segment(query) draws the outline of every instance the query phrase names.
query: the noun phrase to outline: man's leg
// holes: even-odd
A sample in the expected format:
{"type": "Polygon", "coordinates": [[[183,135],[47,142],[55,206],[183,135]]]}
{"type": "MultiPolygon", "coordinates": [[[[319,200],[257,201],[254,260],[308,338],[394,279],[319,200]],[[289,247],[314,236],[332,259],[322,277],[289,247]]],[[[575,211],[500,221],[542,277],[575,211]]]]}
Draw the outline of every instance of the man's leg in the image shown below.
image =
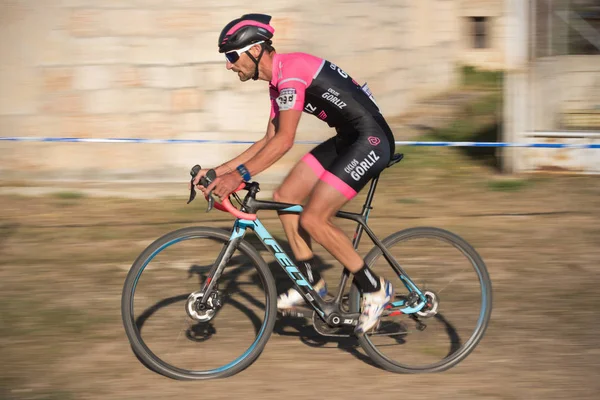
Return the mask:
{"type": "MultiPolygon", "coordinates": [[[[279,213],[279,217],[282,223],[287,238],[300,270],[322,297],[327,293],[326,283],[322,280],[319,270],[315,268],[314,256],[312,251],[310,235],[299,225],[299,213],[279,213]]],[[[300,161],[292,170],[278,189],[274,192],[273,197],[275,201],[296,204],[301,204],[311,192],[317,183],[319,178],[313,168],[304,161],[300,161]]],[[[279,309],[288,309],[304,303],[303,297],[293,288],[280,295],[277,302],[279,309]]]]}
{"type": "Polygon", "coordinates": [[[363,334],[377,324],[384,307],[392,298],[393,292],[390,282],[380,278],[367,267],[362,258],[356,251],[347,235],[332,223],[332,218],[337,212],[348,200],[346,196],[326,182],[319,182],[313,191],[306,207],[300,218],[300,224],[310,235],[316,241],[328,251],[341,263],[353,273],[356,282],[363,293],[362,313],[356,330],[356,334],[363,334]]]}
{"type": "Polygon", "coordinates": [[[336,226],[332,222],[333,216],[349,201],[347,197],[325,182],[319,182],[314,189],[308,203],[300,217],[300,224],[309,234],[312,238],[320,244],[328,251],[343,265],[353,273],[357,272],[363,267],[364,263],[363,259],[355,250],[348,236],[336,226]]]}
{"type": "MultiPolygon", "coordinates": [[[[274,192],[273,197],[274,201],[295,204],[301,204],[308,196],[318,182],[319,178],[307,163],[300,160],[288,175],[278,189],[274,192]]],[[[280,213],[279,216],[296,260],[306,260],[312,258],[313,254],[311,248],[310,236],[299,225],[299,214],[293,213],[280,213]]]]}

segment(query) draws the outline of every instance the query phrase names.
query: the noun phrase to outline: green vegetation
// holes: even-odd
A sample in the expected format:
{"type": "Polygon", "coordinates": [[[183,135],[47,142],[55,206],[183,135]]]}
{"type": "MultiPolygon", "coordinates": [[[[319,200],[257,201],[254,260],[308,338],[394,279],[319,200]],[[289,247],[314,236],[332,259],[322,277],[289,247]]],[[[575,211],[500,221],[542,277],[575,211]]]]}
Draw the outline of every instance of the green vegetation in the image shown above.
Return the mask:
{"type": "Polygon", "coordinates": [[[462,74],[462,84],[467,87],[484,88],[494,87],[501,88],[503,84],[503,71],[496,71],[482,70],[472,66],[462,66],[461,70],[462,74]]]}
{"type": "Polygon", "coordinates": [[[63,192],[57,192],[53,194],[54,197],[59,199],[66,200],[80,199],[85,197],[86,196],[84,193],[80,192],[72,192],[67,191],[63,192]]]}
{"type": "Polygon", "coordinates": [[[490,181],[487,185],[489,190],[496,191],[500,191],[504,192],[511,191],[517,191],[527,186],[532,184],[532,182],[527,180],[498,180],[496,181],[490,181]]]}
{"type": "MultiPolygon", "coordinates": [[[[479,70],[470,66],[463,66],[462,71],[462,88],[472,93],[475,92],[473,99],[462,105],[452,121],[445,126],[434,131],[423,140],[433,141],[472,142],[497,142],[500,138],[503,104],[502,89],[503,73],[499,71],[489,71],[479,70]]],[[[458,150],[453,148],[452,152],[461,152],[478,162],[474,164],[481,164],[496,168],[500,165],[497,158],[497,149],[493,147],[465,147],[458,150]]]]}

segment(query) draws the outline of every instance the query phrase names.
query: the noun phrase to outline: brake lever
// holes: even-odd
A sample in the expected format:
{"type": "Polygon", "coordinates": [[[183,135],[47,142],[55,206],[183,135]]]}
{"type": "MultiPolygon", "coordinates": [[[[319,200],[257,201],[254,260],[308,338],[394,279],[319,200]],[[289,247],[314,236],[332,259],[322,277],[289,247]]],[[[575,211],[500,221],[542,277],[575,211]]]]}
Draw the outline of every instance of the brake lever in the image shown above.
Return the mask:
{"type": "Polygon", "coordinates": [[[201,169],[201,165],[195,165],[190,171],[191,178],[190,185],[190,193],[189,198],[186,204],[188,204],[192,202],[195,198],[196,197],[196,193],[195,186],[193,182],[198,173],[201,169]]]}
{"type": "MultiPolygon", "coordinates": [[[[188,204],[195,199],[196,195],[195,187],[193,183],[195,178],[201,169],[200,165],[195,165],[190,172],[191,177],[191,182],[190,197],[187,203],[188,204]]],[[[199,182],[200,185],[206,188],[216,179],[216,170],[212,169],[207,172],[207,174],[200,179],[199,182]]],[[[214,199],[212,195],[212,189],[207,196],[208,204],[207,212],[211,211],[214,205],[214,199]]]]}
{"type": "MultiPolygon", "coordinates": [[[[200,179],[200,184],[206,188],[207,187],[216,179],[216,172],[214,169],[210,169],[205,176],[200,179]]],[[[214,205],[214,198],[212,194],[212,190],[211,190],[208,195],[208,203],[207,212],[211,211],[214,205]]]]}

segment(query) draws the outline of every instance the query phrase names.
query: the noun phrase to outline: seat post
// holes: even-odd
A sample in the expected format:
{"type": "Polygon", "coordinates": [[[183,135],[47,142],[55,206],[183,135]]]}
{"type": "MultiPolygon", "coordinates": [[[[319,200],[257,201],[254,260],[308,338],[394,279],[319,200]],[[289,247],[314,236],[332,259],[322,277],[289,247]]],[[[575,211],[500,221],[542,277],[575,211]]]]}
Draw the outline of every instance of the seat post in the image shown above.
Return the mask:
{"type": "MultiPolygon", "coordinates": [[[[366,222],[369,213],[372,208],[371,206],[374,195],[377,185],[379,178],[379,174],[374,177],[371,181],[370,187],[366,198],[363,207],[361,214],[365,221],[366,222]]],[[[355,250],[357,249],[364,229],[363,226],[359,224],[356,229],[354,237],[353,244],[355,250]]]]}
{"type": "Polygon", "coordinates": [[[378,182],[380,174],[376,175],[371,181],[370,187],[364,204],[362,213],[363,217],[367,217],[368,213],[368,212],[371,208],[371,205],[378,182]]]}

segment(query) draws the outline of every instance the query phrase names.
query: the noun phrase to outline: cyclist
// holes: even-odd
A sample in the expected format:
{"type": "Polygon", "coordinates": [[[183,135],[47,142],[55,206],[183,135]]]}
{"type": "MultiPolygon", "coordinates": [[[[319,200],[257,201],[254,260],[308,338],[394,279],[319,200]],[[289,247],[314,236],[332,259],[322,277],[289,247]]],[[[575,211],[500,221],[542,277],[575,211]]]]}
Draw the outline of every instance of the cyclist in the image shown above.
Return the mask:
{"type": "MultiPolygon", "coordinates": [[[[240,184],[268,168],[291,149],[302,112],[313,114],[336,130],[336,135],[313,149],[294,167],[273,195],[275,201],[299,204],[308,199],[301,215],[280,213],[280,219],[300,269],[321,296],[327,293],[326,285],[315,266],[311,243],[311,238],[318,242],[354,275],[354,280],[363,294],[361,314],[354,333],[361,335],[373,328],[378,322],[384,307],[393,298],[392,284],[371,271],[354,248],[349,238],[332,223],[332,217],[390,162],[395,146],[393,135],[366,85],[361,86],[334,63],[306,53],[277,53],[271,44],[274,30],[270,23],[271,17],[263,14],[247,14],[228,23],[220,34],[218,42],[219,53],[225,53],[227,69],[236,73],[241,81],[262,80],[269,82],[271,111],[265,136],[236,157],[216,168],[217,179],[205,189],[197,184],[207,170],[200,171],[193,183],[206,194],[210,191],[224,199],[240,184]]],[[[277,309],[291,308],[304,302],[302,296],[293,288],[278,297],[277,309]]]]}

